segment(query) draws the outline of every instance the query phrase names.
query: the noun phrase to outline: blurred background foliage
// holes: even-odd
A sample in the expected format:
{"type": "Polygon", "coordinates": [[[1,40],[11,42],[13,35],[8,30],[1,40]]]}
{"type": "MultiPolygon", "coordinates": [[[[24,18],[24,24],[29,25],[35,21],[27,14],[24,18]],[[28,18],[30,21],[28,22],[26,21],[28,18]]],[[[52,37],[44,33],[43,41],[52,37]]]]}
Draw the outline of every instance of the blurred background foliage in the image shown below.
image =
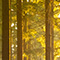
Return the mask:
{"type": "MultiPolygon", "coordinates": [[[[46,28],[45,15],[46,11],[45,13],[45,0],[23,0],[25,1],[22,0],[21,5],[22,3],[22,46],[23,60],[45,60],[46,58],[45,59],[46,54],[45,56],[46,50],[46,41],[45,43],[46,37],[45,39],[46,35],[46,28]]],[[[53,27],[54,25],[53,31],[54,29],[54,35],[53,33],[54,37],[53,35],[54,40],[53,38],[54,42],[54,53],[53,51],[54,55],[54,60],[59,60],[60,58],[60,18],[59,20],[60,16],[60,1],[58,0],[54,0],[53,5],[53,13],[52,11],[53,15],[53,19],[52,17],[53,23],[53,27]]],[[[10,23],[10,32],[12,33],[10,33],[12,36],[11,41],[12,39],[12,44],[14,44],[14,46],[16,46],[17,42],[17,36],[16,38],[17,34],[17,11],[16,13],[17,9],[17,1],[15,0],[13,1],[11,1],[11,14],[10,18],[11,16],[10,23]]],[[[14,47],[15,51],[15,55],[17,52],[16,48],[17,49],[18,48],[14,47]]],[[[14,54],[13,52],[12,54],[14,54]]],[[[15,59],[15,56],[14,57],[15,59]]]]}

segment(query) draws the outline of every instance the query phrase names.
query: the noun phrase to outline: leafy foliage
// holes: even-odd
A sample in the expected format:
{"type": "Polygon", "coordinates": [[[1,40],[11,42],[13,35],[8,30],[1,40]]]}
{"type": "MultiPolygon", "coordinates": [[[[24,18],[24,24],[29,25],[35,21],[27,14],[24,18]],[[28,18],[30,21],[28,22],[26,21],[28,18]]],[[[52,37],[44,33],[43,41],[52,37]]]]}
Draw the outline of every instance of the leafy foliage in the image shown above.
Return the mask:
{"type": "Polygon", "coordinates": [[[40,55],[44,57],[45,53],[45,9],[44,2],[39,1],[38,3],[28,2],[24,2],[22,8],[22,12],[23,18],[22,16],[23,20],[22,22],[23,24],[23,41],[25,41],[25,43],[23,46],[24,48],[24,45],[25,45],[24,53],[29,56],[30,55],[36,56],[32,58],[35,60],[39,59],[37,57],[36,59],[37,55],[40,55]]]}

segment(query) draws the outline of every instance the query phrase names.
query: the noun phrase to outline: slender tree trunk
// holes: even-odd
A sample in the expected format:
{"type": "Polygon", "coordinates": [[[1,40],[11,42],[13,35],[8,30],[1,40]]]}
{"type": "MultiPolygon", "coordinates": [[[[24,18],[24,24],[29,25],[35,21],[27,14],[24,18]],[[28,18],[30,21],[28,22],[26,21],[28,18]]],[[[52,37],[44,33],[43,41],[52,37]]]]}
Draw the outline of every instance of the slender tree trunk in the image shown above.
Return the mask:
{"type": "Polygon", "coordinates": [[[18,44],[17,51],[17,60],[22,60],[22,9],[21,0],[17,0],[17,46],[18,44]]]}
{"type": "Polygon", "coordinates": [[[46,0],[45,5],[46,3],[45,7],[46,5],[46,60],[53,60],[53,0],[46,0]]]}
{"type": "Polygon", "coordinates": [[[9,0],[2,0],[2,60],[9,60],[9,0]]]}
{"type": "Polygon", "coordinates": [[[12,32],[11,29],[12,31],[11,26],[11,19],[10,21],[11,17],[11,10],[10,12],[11,8],[11,0],[9,0],[9,60],[13,59],[12,58],[12,46],[11,48],[12,44],[12,32]]]}

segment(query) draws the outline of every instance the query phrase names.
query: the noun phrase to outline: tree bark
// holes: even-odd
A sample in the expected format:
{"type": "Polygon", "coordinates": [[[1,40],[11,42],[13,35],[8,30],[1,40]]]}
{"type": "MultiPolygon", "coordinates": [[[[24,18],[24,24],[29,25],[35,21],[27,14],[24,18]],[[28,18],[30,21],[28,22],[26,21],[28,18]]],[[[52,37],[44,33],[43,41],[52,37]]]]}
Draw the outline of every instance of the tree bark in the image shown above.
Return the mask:
{"type": "Polygon", "coordinates": [[[22,0],[17,0],[17,46],[18,44],[17,51],[17,60],[22,60],[22,10],[21,6],[22,8],[21,1],[22,0]]]}
{"type": "Polygon", "coordinates": [[[9,0],[2,0],[2,60],[9,60],[9,0]]]}
{"type": "Polygon", "coordinates": [[[45,7],[46,5],[46,60],[53,60],[54,59],[53,56],[53,0],[46,0],[45,5],[46,3],[45,7]]]}

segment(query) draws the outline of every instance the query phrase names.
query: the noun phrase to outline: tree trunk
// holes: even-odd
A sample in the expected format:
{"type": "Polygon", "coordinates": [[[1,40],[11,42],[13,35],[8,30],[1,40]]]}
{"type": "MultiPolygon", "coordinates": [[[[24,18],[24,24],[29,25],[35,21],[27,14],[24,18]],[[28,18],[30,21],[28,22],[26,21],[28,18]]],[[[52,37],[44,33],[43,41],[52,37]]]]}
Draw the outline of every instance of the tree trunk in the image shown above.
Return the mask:
{"type": "Polygon", "coordinates": [[[45,7],[46,5],[46,60],[53,60],[53,0],[46,0],[45,5],[46,3],[45,7]]]}

